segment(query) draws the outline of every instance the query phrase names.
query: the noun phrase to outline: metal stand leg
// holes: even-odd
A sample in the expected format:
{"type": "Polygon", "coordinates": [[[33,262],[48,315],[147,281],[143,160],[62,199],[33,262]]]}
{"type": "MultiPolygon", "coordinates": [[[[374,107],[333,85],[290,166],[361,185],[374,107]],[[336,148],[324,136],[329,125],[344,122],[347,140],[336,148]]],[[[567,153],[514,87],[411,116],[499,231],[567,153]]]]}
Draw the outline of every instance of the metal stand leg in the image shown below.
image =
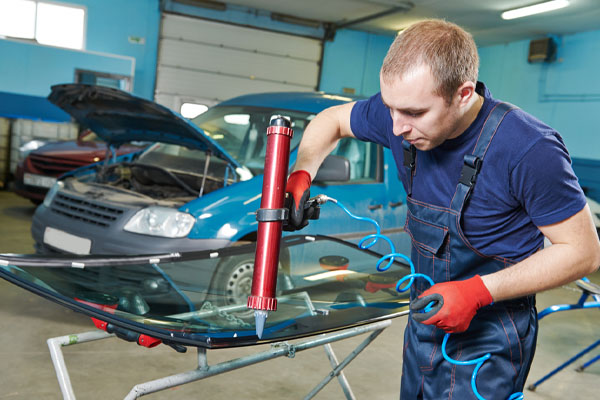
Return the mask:
{"type": "MultiPolygon", "coordinates": [[[[306,396],[307,400],[312,398],[328,383],[337,376],[347,399],[355,399],[348,382],[341,371],[386,328],[391,325],[391,320],[382,321],[338,332],[327,334],[295,344],[281,342],[273,344],[270,350],[220,363],[212,366],[208,365],[206,348],[198,347],[198,368],[194,370],[151,381],[134,386],[125,399],[135,399],[144,395],[192,382],[282,356],[293,358],[297,352],[320,346],[324,346],[330,360],[333,370],[306,396]],[[368,333],[373,332],[339,364],[330,344],[337,341],[368,333]]],[[[65,400],[76,400],[62,351],[62,347],[97,340],[109,338],[115,336],[104,331],[99,330],[77,334],[69,335],[48,339],[47,341],[60,388],[65,400]]]]}
{"type": "MultiPolygon", "coordinates": [[[[341,369],[337,375],[338,381],[345,395],[348,400],[354,400],[356,399],[352,391],[348,381],[341,369]]],[[[326,344],[323,346],[325,350],[331,365],[334,370],[338,367],[339,363],[331,345],[330,344],[326,344]]],[[[315,315],[317,313],[313,303],[309,296],[307,292],[303,292],[298,294],[303,298],[307,305],[311,313],[311,314],[315,315]]]]}
{"type": "MultiPolygon", "coordinates": [[[[352,400],[356,399],[352,391],[348,381],[343,372],[340,372],[337,376],[340,385],[347,399],[352,400]]],[[[325,343],[324,348],[330,361],[331,365],[334,369],[338,367],[339,363],[331,345],[325,343]]]]}
{"type": "Polygon", "coordinates": [[[75,400],[75,396],[73,391],[68,372],[62,352],[62,347],[80,343],[81,343],[108,338],[114,336],[113,334],[109,334],[104,331],[99,330],[95,331],[69,335],[48,339],[47,341],[61,391],[65,400],[75,400]]]}
{"type": "MultiPolygon", "coordinates": [[[[600,286],[590,282],[588,278],[585,277],[575,282],[578,287],[583,291],[577,303],[573,304],[559,304],[548,307],[538,313],[538,319],[540,320],[548,315],[557,312],[579,309],[600,308],[600,286]],[[590,297],[595,301],[586,301],[590,297]]],[[[534,383],[528,386],[528,390],[533,391],[542,383],[596,347],[600,344],[600,339],[583,350],[534,383]]],[[[576,369],[576,371],[581,372],[587,367],[600,359],[599,355],[576,369]]]]}
{"type": "Polygon", "coordinates": [[[555,374],[563,369],[584,355],[599,345],[600,345],[600,339],[594,343],[586,348],[564,363],[534,383],[528,386],[529,391],[534,391],[539,385],[551,377],[555,374]]]}
{"type": "MultiPolygon", "coordinates": [[[[311,399],[328,383],[332,380],[334,376],[338,375],[341,371],[344,368],[374,340],[378,335],[382,333],[383,329],[380,329],[372,333],[367,339],[366,339],[352,352],[338,365],[304,398],[307,399],[311,399]]],[[[350,392],[349,394],[345,392],[348,399],[354,398],[354,395],[350,392]],[[353,397],[348,397],[350,394],[353,397]]],[[[343,389],[345,387],[342,385],[343,389]]]]}
{"type": "Polygon", "coordinates": [[[292,345],[285,342],[273,344],[271,350],[231,360],[210,366],[206,363],[206,349],[199,349],[199,367],[196,369],[134,386],[125,399],[130,400],[152,393],[199,380],[282,356],[293,358],[297,352],[320,346],[369,332],[374,331],[371,335],[325,378],[326,382],[318,385],[315,394],[328,382],[335,376],[367,346],[378,335],[392,323],[389,319],[371,324],[321,336],[317,338],[292,345]]]}
{"type": "Polygon", "coordinates": [[[597,356],[586,362],[576,369],[577,372],[583,372],[585,368],[586,368],[599,360],[600,360],[600,355],[597,355],[597,356]]]}

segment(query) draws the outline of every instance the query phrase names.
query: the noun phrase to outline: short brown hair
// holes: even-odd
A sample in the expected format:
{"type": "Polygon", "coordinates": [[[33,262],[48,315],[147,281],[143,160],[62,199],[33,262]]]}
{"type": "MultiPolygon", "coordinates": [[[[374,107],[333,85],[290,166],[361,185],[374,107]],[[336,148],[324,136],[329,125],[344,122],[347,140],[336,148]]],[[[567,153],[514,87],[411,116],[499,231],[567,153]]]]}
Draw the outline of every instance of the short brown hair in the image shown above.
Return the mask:
{"type": "Polygon", "coordinates": [[[449,104],[459,86],[468,81],[477,82],[479,59],[476,45],[471,35],[457,25],[443,20],[432,19],[419,22],[412,25],[398,35],[390,47],[382,65],[381,72],[382,79],[387,83],[391,83],[395,79],[402,76],[412,68],[422,65],[428,65],[437,84],[436,94],[443,97],[449,104]]]}

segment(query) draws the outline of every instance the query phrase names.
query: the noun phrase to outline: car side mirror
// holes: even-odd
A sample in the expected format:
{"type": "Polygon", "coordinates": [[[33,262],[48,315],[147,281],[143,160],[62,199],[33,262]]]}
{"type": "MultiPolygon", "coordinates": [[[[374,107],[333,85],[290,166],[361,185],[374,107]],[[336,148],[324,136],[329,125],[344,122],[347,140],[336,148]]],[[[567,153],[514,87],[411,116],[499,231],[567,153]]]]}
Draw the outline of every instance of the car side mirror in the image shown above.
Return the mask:
{"type": "Polygon", "coordinates": [[[328,181],[341,182],[347,182],[350,178],[350,161],[344,157],[335,155],[328,155],[321,165],[314,179],[314,182],[324,182],[328,181]]]}

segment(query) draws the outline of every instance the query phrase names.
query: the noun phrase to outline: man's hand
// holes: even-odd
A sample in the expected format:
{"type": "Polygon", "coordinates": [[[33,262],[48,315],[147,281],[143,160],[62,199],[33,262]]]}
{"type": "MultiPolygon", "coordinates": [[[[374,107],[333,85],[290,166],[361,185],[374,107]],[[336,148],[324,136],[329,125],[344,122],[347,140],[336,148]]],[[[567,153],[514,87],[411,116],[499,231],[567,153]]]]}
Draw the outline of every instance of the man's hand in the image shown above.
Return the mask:
{"type": "Polygon", "coordinates": [[[415,301],[410,304],[413,319],[426,325],[434,325],[448,333],[458,333],[466,331],[478,309],[492,303],[493,298],[479,275],[477,275],[469,279],[462,281],[453,281],[436,284],[421,294],[415,301]],[[428,311],[427,306],[434,301],[432,310],[428,311]]]}
{"type": "Polygon", "coordinates": [[[286,199],[285,205],[289,212],[288,223],[283,225],[283,229],[287,231],[293,231],[301,229],[307,225],[310,215],[305,215],[305,202],[309,199],[310,195],[311,176],[306,170],[298,170],[289,175],[286,187],[286,199]]]}

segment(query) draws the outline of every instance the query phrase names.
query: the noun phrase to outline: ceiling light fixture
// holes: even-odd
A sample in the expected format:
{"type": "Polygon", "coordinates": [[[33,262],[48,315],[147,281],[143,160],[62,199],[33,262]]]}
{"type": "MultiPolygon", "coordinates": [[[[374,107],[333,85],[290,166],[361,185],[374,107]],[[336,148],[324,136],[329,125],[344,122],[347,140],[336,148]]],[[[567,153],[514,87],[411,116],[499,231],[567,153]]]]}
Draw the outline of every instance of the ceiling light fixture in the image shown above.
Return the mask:
{"type": "Polygon", "coordinates": [[[555,10],[566,7],[570,4],[569,0],[553,0],[545,2],[528,6],[506,11],[501,14],[502,19],[508,20],[546,12],[555,10]]]}

